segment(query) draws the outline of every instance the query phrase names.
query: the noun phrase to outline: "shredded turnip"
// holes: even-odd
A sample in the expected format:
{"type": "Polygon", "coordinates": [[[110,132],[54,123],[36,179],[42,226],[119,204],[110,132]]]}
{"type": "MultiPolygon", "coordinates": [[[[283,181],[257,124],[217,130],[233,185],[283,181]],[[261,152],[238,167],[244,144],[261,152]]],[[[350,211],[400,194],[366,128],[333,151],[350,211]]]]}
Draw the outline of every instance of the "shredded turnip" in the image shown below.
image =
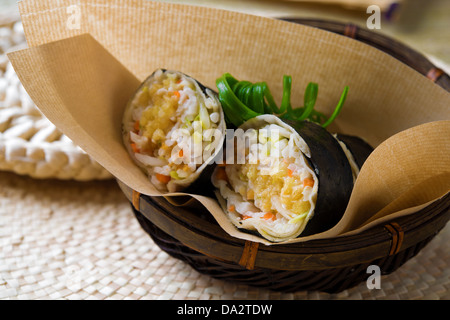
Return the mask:
{"type": "Polygon", "coordinates": [[[136,159],[145,165],[150,166],[163,166],[167,164],[167,161],[157,158],[142,154],[138,153],[133,154],[135,155],[136,159]]]}

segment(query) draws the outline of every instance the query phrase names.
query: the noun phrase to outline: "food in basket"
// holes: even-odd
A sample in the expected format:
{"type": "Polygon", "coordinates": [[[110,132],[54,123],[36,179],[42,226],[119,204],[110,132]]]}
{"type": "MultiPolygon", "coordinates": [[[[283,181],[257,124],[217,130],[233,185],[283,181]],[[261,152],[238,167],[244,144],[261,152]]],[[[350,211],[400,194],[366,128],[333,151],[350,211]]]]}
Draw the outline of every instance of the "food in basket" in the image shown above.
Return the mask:
{"type": "MultiPolygon", "coordinates": [[[[262,114],[251,117],[239,126],[234,138],[234,153],[231,160],[227,158],[226,164],[217,166],[212,176],[212,182],[216,189],[216,197],[232,223],[238,228],[255,233],[274,243],[324,231],[335,225],[341,218],[346,208],[356,178],[363,163],[373,149],[360,138],[346,135],[332,135],[321,124],[310,119],[291,119],[273,114],[262,114]]],[[[232,120],[235,125],[244,119],[238,119],[243,113],[242,107],[238,116],[234,118],[233,108],[224,107],[227,118],[232,120]]],[[[303,112],[309,108],[311,113],[311,103],[306,103],[303,112]]],[[[286,110],[291,108],[288,98],[286,110]]],[[[337,106],[341,109],[344,98],[337,106]]]]}
{"type": "Polygon", "coordinates": [[[159,190],[172,192],[184,190],[196,181],[206,167],[220,151],[223,144],[226,129],[223,111],[217,95],[213,90],[205,87],[197,81],[181,72],[162,69],[158,69],[141,84],[136,93],[127,105],[123,118],[123,141],[134,162],[147,173],[151,181],[159,190]]]}

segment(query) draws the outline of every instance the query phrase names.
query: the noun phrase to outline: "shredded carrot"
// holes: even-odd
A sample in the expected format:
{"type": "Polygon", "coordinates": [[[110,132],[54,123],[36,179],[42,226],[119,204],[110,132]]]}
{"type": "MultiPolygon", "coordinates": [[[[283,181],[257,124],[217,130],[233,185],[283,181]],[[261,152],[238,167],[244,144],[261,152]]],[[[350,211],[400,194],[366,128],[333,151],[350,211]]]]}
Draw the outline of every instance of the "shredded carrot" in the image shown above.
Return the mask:
{"type": "Polygon", "coordinates": [[[229,211],[234,212],[235,210],[235,206],[234,205],[230,205],[228,208],[229,211]]]}
{"type": "Polygon", "coordinates": [[[157,173],[156,176],[157,180],[161,182],[162,183],[167,184],[171,179],[171,177],[166,175],[160,174],[157,173]]]}
{"type": "Polygon", "coordinates": [[[180,94],[179,91],[174,91],[173,94],[178,98],[180,98],[180,94]]]}
{"type": "Polygon", "coordinates": [[[243,217],[242,215],[242,219],[245,220],[251,218],[251,216],[244,215],[243,217]]]}
{"type": "Polygon", "coordinates": [[[273,220],[271,221],[275,220],[276,217],[275,214],[271,213],[272,212],[268,212],[262,217],[266,220],[273,220]]]}
{"type": "Polygon", "coordinates": [[[134,124],[134,130],[137,132],[139,132],[140,128],[140,123],[138,119],[134,124]]]}
{"type": "Polygon", "coordinates": [[[221,180],[228,181],[228,178],[224,168],[223,167],[219,167],[221,168],[218,168],[216,175],[217,179],[221,180]]]}
{"type": "Polygon", "coordinates": [[[290,169],[288,169],[288,176],[291,177],[292,177],[293,173],[294,172],[290,169]]]}
{"type": "Polygon", "coordinates": [[[180,149],[179,154],[178,152],[179,157],[183,157],[183,149],[180,149]]]}
{"type": "Polygon", "coordinates": [[[306,178],[305,180],[304,178],[303,185],[304,187],[309,186],[309,187],[313,187],[314,185],[314,180],[311,178],[306,178]]]}
{"type": "Polygon", "coordinates": [[[133,141],[131,144],[132,149],[134,153],[139,153],[140,151],[140,150],[133,141]]]}

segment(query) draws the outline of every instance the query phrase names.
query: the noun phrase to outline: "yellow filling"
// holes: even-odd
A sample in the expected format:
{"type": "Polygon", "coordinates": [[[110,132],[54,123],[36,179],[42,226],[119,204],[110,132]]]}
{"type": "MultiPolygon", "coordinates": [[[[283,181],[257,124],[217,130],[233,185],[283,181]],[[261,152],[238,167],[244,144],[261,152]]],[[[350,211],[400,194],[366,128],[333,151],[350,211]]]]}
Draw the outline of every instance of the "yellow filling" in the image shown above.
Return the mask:
{"type": "Polygon", "coordinates": [[[264,212],[268,212],[275,211],[272,202],[274,196],[279,197],[281,203],[285,209],[296,215],[301,215],[309,212],[311,205],[309,201],[303,201],[303,191],[305,187],[304,183],[299,176],[288,169],[289,164],[294,163],[294,159],[290,158],[279,162],[278,170],[274,170],[271,174],[262,174],[258,168],[258,164],[242,164],[240,178],[248,182],[249,190],[239,190],[239,192],[246,200],[254,200],[258,207],[264,212]]]}
{"type": "Polygon", "coordinates": [[[145,107],[151,105],[152,107],[147,109],[143,112],[139,122],[139,126],[143,136],[147,137],[151,143],[149,148],[152,150],[161,146],[161,144],[164,140],[166,135],[177,121],[177,119],[171,119],[178,108],[179,94],[173,93],[177,90],[182,90],[182,88],[177,82],[178,80],[174,77],[168,77],[161,82],[163,83],[154,83],[149,87],[144,87],[138,99],[140,105],[145,106],[145,107]],[[162,90],[158,92],[158,90],[164,88],[166,89],[170,87],[175,88],[173,92],[162,90]]]}
{"type": "MultiPolygon", "coordinates": [[[[179,105],[180,92],[186,85],[193,89],[195,88],[192,84],[188,84],[184,81],[181,85],[181,79],[176,75],[166,73],[166,77],[160,82],[153,83],[148,87],[144,87],[137,98],[136,103],[139,106],[146,107],[142,114],[140,119],[135,127],[140,133],[140,135],[148,138],[148,144],[138,151],[168,160],[169,159],[176,144],[169,146],[165,144],[167,134],[180,119],[173,116],[177,112],[179,105]],[[172,90],[161,90],[159,89],[174,89],[172,90]],[[158,152],[161,148],[162,152],[158,152]]],[[[176,170],[181,169],[186,172],[192,172],[192,170],[187,164],[181,163],[170,163],[171,173],[171,178],[179,178],[176,174],[176,170]]],[[[183,157],[183,150],[178,150],[179,157],[183,157]]]]}

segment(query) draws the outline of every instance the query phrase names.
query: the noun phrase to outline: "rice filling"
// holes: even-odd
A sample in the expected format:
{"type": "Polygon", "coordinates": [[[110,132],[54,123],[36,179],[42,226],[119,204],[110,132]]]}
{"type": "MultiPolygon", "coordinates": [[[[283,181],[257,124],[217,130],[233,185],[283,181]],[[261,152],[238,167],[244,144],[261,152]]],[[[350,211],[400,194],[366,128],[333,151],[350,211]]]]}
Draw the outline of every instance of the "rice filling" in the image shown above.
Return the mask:
{"type": "Polygon", "coordinates": [[[133,157],[147,172],[151,181],[158,189],[173,191],[177,189],[176,184],[183,184],[183,180],[189,180],[202,166],[206,162],[205,155],[220,147],[221,137],[214,131],[220,127],[223,116],[216,93],[206,88],[203,92],[197,82],[189,77],[177,72],[158,70],[143,84],[131,102],[131,107],[126,111],[124,126],[126,144],[133,157]]]}
{"type": "Polygon", "coordinates": [[[250,230],[255,230],[271,241],[282,241],[286,238],[291,238],[299,235],[313,214],[317,197],[318,185],[318,179],[308,162],[299,145],[297,136],[282,126],[272,123],[264,126],[256,130],[256,139],[245,148],[245,163],[229,165],[217,168],[213,177],[213,182],[218,189],[222,199],[222,203],[233,223],[238,227],[250,230]]]}

